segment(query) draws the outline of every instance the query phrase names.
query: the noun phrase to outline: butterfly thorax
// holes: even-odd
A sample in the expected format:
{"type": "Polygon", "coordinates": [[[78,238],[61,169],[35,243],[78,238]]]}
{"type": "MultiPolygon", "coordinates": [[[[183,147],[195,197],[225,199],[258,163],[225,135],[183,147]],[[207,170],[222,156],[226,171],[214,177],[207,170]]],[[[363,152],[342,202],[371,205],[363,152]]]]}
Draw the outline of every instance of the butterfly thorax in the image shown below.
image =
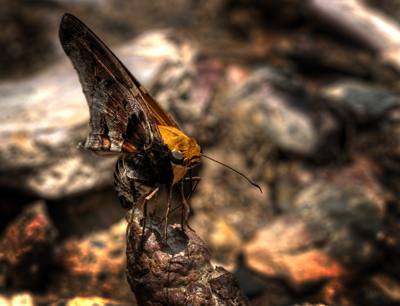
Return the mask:
{"type": "Polygon", "coordinates": [[[166,126],[158,126],[161,136],[165,144],[167,145],[171,152],[178,151],[182,155],[183,159],[181,164],[177,164],[171,161],[171,164],[174,176],[172,186],[182,179],[186,172],[186,171],[200,163],[201,149],[199,145],[197,144],[195,139],[187,137],[185,134],[178,129],[174,127],[166,126]]]}
{"type": "Polygon", "coordinates": [[[173,174],[169,156],[170,152],[169,148],[164,143],[154,142],[151,148],[147,150],[139,149],[132,153],[120,157],[117,162],[114,173],[114,184],[121,202],[125,208],[136,204],[141,199],[146,196],[156,187],[163,184],[170,186],[173,180],[173,174]]]}

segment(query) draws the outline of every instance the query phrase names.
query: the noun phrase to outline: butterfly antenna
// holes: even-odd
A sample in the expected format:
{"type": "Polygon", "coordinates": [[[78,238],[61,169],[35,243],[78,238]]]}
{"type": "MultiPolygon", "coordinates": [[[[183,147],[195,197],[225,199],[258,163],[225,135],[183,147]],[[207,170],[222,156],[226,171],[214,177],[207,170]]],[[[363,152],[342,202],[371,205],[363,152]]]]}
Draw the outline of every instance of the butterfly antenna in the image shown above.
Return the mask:
{"type": "Polygon", "coordinates": [[[250,179],[242,173],[231,167],[225,164],[214,159],[203,154],[202,153],[202,157],[204,157],[213,161],[223,166],[224,166],[240,175],[250,182],[251,184],[259,189],[261,193],[263,193],[261,188],[257,183],[250,179]]]}

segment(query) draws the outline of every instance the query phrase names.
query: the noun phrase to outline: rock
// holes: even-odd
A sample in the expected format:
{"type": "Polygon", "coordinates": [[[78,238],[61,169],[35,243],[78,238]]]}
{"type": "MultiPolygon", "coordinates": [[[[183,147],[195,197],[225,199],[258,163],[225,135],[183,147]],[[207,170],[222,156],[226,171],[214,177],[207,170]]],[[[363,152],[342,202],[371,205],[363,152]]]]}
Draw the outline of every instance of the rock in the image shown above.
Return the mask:
{"type": "Polygon", "coordinates": [[[41,286],[41,281],[46,277],[49,266],[56,235],[56,231],[47,213],[46,207],[44,202],[39,201],[26,207],[18,217],[7,227],[3,236],[0,242],[0,270],[2,275],[0,278],[2,281],[0,287],[4,288],[9,287],[16,289],[36,289],[41,286]],[[9,280],[9,284],[3,283],[7,279],[9,280]]]}
{"type": "Polygon", "coordinates": [[[241,290],[234,275],[221,267],[211,265],[209,253],[203,241],[192,231],[183,231],[179,225],[168,226],[165,237],[165,224],[150,214],[145,221],[137,208],[136,211],[127,212],[126,217],[128,221],[126,254],[127,258],[127,278],[139,304],[150,305],[249,305],[249,301],[241,290]],[[140,225],[141,221],[146,227],[140,225]]]}
{"type": "Polygon", "coordinates": [[[332,305],[352,305],[351,302],[345,292],[346,284],[344,279],[334,278],[327,282],[321,287],[320,292],[323,300],[328,303],[332,305]]]}
{"type": "Polygon", "coordinates": [[[253,270],[266,277],[283,279],[297,292],[301,292],[328,279],[345,275],[347,272],[340,262],[329,256],[323,249],[318,247],[320,237],[315,233],[308,230],[307,225],[297,215],[286,215],[277,219],[257,233],[253,240],[246,244],[244,248],[245,258],[247,265],[253,270]]]}
{"type": "Polygon", "coordinates": [[[203,119],[215,93],[215,87],[217,86],[222,70],[222,65],[217,61],[201,61],[195,65],[194,60],[195,52],[190,46],[186,46],[188,49],[188,54],[182,54],[182,58],[173,65],[166,66],[162,76],[157,82],[153,83],[149,90],[166,109],[178,125],[181,130],[185,132],[188,136],[195,136],[198,132],[198,125],[203,119]]]}
{"type": "Polygon", "coordinates": [[[75,297],[77,298],[67,299],[62,299],[54,303],[51,303],[50,306],[126,306],[131,305],[131,304],[119,302],[114,300],[106,299],[99,297],[75,297]]]}
{"type": "Polygon", "coordinates": [[[356,0],[348,1],[337,0],[332,2],[326,2],[322,0],[313,0],[306,2],[309,9],[317,14],[324,22],[329,23],[331,27],[343,32],[355,41],[361,42],[366,46],[377,53],[377,57],[383,62],[388,64],[398,71],[400,70],[399,53],[399,40],[400,30],[395,20],[383,14],[378,10],[369,7],[365,2],[356,0]]]}
{"type": "MultiPolygon", "coordinates": [[[[400,238],[398,234],[400,231],[400,204],[397,200],[388,201],[387,207],[387,211],[382,229],[379,233],[377,237],[380,245],[385,251],[386,255],[385,260],[382,264],[380,271],[384,274],[393,277],[397,279],[400,277],[400,264],[399,260],[400,252],[400,238]]],[[[396,183],[396,187],[398,188],[398,183],[396,183]]],[[[393,199],[397,196],[393,195],[393,199]]]]}
{"type": "Polygon", "coordinates": [[[383,295],[390,299],[393,303],[399,303],[400,301],[400,282],[396,279],[395,278],[388,275],[380,274],[379,274],[372,277],[371,280],[380,290],[382,294],[383,295]]]}
{"type": "Polygon", "coordinates": [[[327,179],[314,183],[300,192],[295,200],[296,211],[302,218],[307,225],[308,230],[316,235],[320,235],[321,239],[320,243],[326,254],[352,270],[361,269],[378,260],[382,255],[382,250],[376,245],[378,234],[382,228],[385,211],[384,193],[374,176],[374,171],[370,164],[360,160],[327,179]]]}
{"type": "Polygon", "coordinates": [[[357,118],[358,121],[363,122],[373,119],[381,118],[383,116],[390,110],[400,106],[399,99],[396,93],[382,87],[357,80],[339,80],[322,87],[319,91],[320,97],[338,109],[346,111],[357,118]]]}
{"type": "Polygon", "coordinates": [[[193,226],[198,236],[202,238],[210,251],[214,264],[217,263],[222,264],[227,270],[232,271],[242,243],[243,242],[237,231],[222,217],[213,217],[207,214],[201,213],[197,213],[190,221],[191,226],[193,226]],[[228,266],[232,264],[232,268],[228,266]]]}
{"type": "Polygon", "coordinates": [[[311,286],[333,278],[343,278],[369,266],[381,258],[383,251],[377,246],[378,234],[381,229],[385,210],[382,190],[373,175],[373,171],[367,162],[359,161],[353,165],[341,170],[339,173],[319,182],[315,182],[300,192],[295,199],[294,211],[281,216],[257,233],[254,239],[245,246],[246,261],[248,266],[264,276],[284,279],[297,292],[301,292],[311,286]]]}
{"type": "Polygon", "coordinates": [[[235,269],[233,273],[238,280],[241,289],[246,295],[249,299],[254,298],[252,297],[260,296],[264,291],[265,290],[263,282],[256,276],[254,272],[250,270],[243,264],[239,264],[235,269]]]}
{"type": "MultiPolygon", "coordinates": [[[[75,155],[62,158],[57,162],[41,167],[41,169],[34,170],[26,176],[23,188],[30,193],[48,199],[56,200],[71,196],[77,195],[87,190],[98,189],[112,185],[115,162],[114,159],[97,158],[90,152],[77,149],[75,155]]],[[[22,186],[19,185],[20,179],[19,175],[8,179],[3,177],[3,183],[17,190],[22,186]]]]}
{"type": "Polygon", "coordinates": [[[398,285],[395,280],[383,275],[377,276],[379,275],[364,275],[360,277],[357,275],[353,275],[353,278],[345,279],[333,279],[323,285],[320,289],[323,300],[330,305],[361,305],[365,306],[382,305],[395,305],[399,302],[395,299],[393,299],[388,295],[399,295],[394,292],[398,289],[398,285]],[[374,283],[376,276],[376,280],[382,277],[382,280],[387,283],[382,285],[389,286],[384,289],[380,288],[378,284],[374,283]],[[385,289],[391,291],[393,292],[384,292],[385,289]],[[388,282],[383,279],[389,279],[388,282]],[[391,285],[395,285],[392,288],[391,285]]]}
{"type": "Polygon", "coordinates": [[[29,293],[20,293],[14,295],[9,298],[3,297],[0,294],[0,305],[3,306],[34,306],[38,304],[34,302],[33,296],[29,293]]]}
{"type": "Polygon", "coordinates": [[[75,149],[78,139],[82,138],[87,131],[88,113],[86,104],[79,83],[71,68],[65,73],[66,63],[62,66],[54,66],[30,79],[16,83],[0,83],[0,96],[2,100],[0,115],[0,119],[3,123],[0,129],[0,136],[1,142],[0,149],[2,161],[0,168],[1,172],[36,168],[49,163],[49,159],[60,159],[75,149]],[[79,128],[84,129],[79,132],[79,128]]]}
{"type": "Polygon", "coordinates": [[[330,306],[327,304],[319,303],[315,303],[303,302],[305,303],[297,304],[293,304],[290,306],[330,306]]]}
{"type": "Polygon", "coordinates": [[[275,204],[278,211],[283,212],[289,212],[293,209],[293,205],[294,199],[298,193],[300,191],[311,184],[315,179],[316,174],[314,168],[310,164],[299,162],[286,162],[284,163],[279,163],[276,167],[276,171],[274,181],[274,194],[275,204]]]}
{"type": "Polygon", "coordinates": [[[243,126],[242,130],[250,132],[249,138],[257,142],[273,142],[278,148],[304,155],[312,155],[316,154],[321,145],[325,143],[325,139],[336,130],[336,123],[328,113],[316,113],[312,111],[303,92],[298,85],[284,76],[273,70],[268,68],[260,68],[252,73],[248,81],[228,95],[227,100],[231,104],[227,107],[231,113],[232,119],[235,123],[241,123],[243,126]]]}
{"type": "Polygon", "coordinates": [[[350,280],[344,283],[341,290],[338,293],[340,299],[336,305],[363,305],[367,306],[384,305],[399,305],[399,283],[397,279],[389,275],[382,274],[379,272],[366,275],[360,275],[351,281],[350,280]]]}
{"type": "MultiPolygon", "coordinates": [[[[393,116],[392,120],[381,120],[382,125],[378,128],[372,129],[367,129],[358,133],[356,139],[354,139],[354,146],[355,150],[358,154],[366,156],[370,158],[378,165],[383,168],[382,171],[386,171],[389,174],[396,174],[400,172],[400,122],[398,118],[399,114],[399,108],[391,112],[393,116]]],[[[390,180],[396,183],[398,179],[392,178],[390,180]]]]}
{"type": "Polygon", "coordinates": [[[125,213],[120,204],[114,188],[110,186],[109,188],[105,188],[87,193],[76,197],[70,197],[52,202],[49,202],[49,212],[57,226],[59,233],[60,241],[64,241],[66,238],[77,237],[82,237],[90,233],[102,230],[108,229],[121,220],[121,216],[125,213]]]}
{"type": "Polygon", "coordinates": [[[274,47],[274,51],[284,57],[294,59],[295,65],[299,67],[304,74],[312,73],[317,69],[323,76],[326,71],[335,73],[339,72],[348,75],[363,77],[369,76],[373,62],[373,54],[369,51],[354,45],[346,44],[341,41],[325,35],[321,34],[310,35],[308,31],[299,31],[292,34],[289,40],[274,47]]]}
{"type": "Polygon", "coordinates": [[[53,259],[53,264],[58,268],[53,271],[61,269],[64,273],[55,273],[50,276],[52,280],[49,291],[58,296],[68,296],[72,295],[77,296],[101,296],[105,298],[111,298],[123,301],[134,301],[134,297],[126,281],[125,269],[126,265],[125,252],[125,239],[126,221],[122,220],[108,230],[98,231],[80,238],[69,238],[59,247],[53,259]]]}
{"type": "Polygon", "coordinates": [[[0,305],[3,306],[10,306],[11,304],[8,298],[4,296],[0,295],[0,305]]]}

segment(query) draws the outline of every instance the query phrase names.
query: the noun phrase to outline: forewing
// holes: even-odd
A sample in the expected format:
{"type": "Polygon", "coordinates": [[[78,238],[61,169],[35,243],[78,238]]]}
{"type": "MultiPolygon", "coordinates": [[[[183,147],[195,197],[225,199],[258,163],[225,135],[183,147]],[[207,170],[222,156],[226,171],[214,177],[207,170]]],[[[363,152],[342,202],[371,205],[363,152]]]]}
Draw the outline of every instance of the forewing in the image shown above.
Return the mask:
{"type": "Polygon", "coordinates": [[[65,14],[61,22],[59,35],[62,46],[78,73],[90,111],[90,125],[92,130],[83,146],[100,154],[134,152],[137,148],[149,146],[154,140],[162,141],[161,136],[157,127],[158,122],[153,116],[147,104],[147,91],[142,91],[141,86],[118,59],[98,37],[77,18],[69,14],[65,14]]]}
{"type": "MultiPolygon", "coordinates": [[[[150,108],[150,110],[155,119],[157,123],[157,125],[166,126],[170,126],[179,129],[179,128],[173,120],[169,115],[164,109],[147,90],[141,85],[141,88],[145,90],[146,94],[145,92],[143,95],[150,108]]],[[[131,77],[135,79],[136,83],[137,82],[140,84],[133,76],[131,77]]]]}

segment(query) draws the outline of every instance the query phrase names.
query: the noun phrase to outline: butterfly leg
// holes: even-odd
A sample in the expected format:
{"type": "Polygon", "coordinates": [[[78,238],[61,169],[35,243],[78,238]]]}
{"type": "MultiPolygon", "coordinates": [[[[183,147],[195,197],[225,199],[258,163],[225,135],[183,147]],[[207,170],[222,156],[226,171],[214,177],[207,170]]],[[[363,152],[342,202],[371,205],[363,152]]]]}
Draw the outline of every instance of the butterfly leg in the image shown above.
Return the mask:
{"type": "Polygon", "coordinates": [[[201,180],[201,178],[199,177],[186,177],[182,180],[186,183],[189,182],[190,184],[190,188],[191,190],[189,196],[187,197],[187,201],[189,201],[192,196],[192,195],[196,189],[198,185],[201,180]],[[192,187],[192,182],[195,182],[195,185],[193,186],[192,187]]]}
{"type": "MultiPolygon", "coordinates": [[[[177,208],[182,207],[181,212],[182,212],[181,217],[181,226],[183,230],[184,223],[184,219],[186,224],[191,231],[195,231],[188,225],[188,218],[190,211],[190,206],[188,202],[201,179],[200,177],[187,177],[183,179],[182,178],[181,185],[178,185],[180,184],[175,185],[176,189],[180,194],[182,196],[183,202],[180,206],[176,207],[173,211],[177,208]],[[187,199],[186,198],[182,190],[183,190],[183,183],[193,182],[192,181],[196,182],[194,186],[191,186],[191,193],[187,199]]],[[[167,211],[164,218],[160,221],[160,223],[164,221],[165,219],[166,224],[165,233],[166,235],[166,230],[168,222],[168,218],[171,212],[172,200],[172,188],[169,186],[167,186],[168,201],[167,204],[167,211]]]]}
{"type": "Polygon", "coordinates": [[[167,207],[167,211],[165,217],[165,232],[164,230],[165,237],[165,244],[167,240],[167,232],[168,220],[171,208],[172,202],[172,190],[171,186],[167,186],[168,200],[167,207]]]}
{"type": "MultiPolygon", "coordinates": [[[[184,205],[183,212],[185,222],[189,230],[194,231],[190,226],[188,222],[188,218],[190,211],[190,206],[183,193],[182,194],[182,200],[184,205]]],[[[183,223],[183,217],[181,222],[183,223]]],[[[183,229],[183,225],[182,223],[182,227],[183,229]]]]}
{"type": "MultiPolygon", "coordinates": [[[[192,196],[192,195],[196,189],[198,185],[201,180],[201,178],[200,177],[196,177],[188,178],[190,177],[185,177],[183,180],[184,183],[186,183],[190,182],[191,187],[190,188],[191,190],[189,196],[187,197],[187,201],[189,201],[192,196]],[[194,180],[195,184],[193,187],[191,183],[192,183],[194,180]]],[[[178,191],[181,196],[182,194],[182,186],[181,188],[182,183],[181,181],[181,185],[174,185],[176,186],[176,190],[178,191]]]]}
{"type": "Polygon", "coordinates": [[[159,186],[157,186],[150,194],[146,196],[143,202],[142,207],[142,212],[144,217],[147,217],[147,203],[151,198],[157,194],[159,190],[159,186]]]}
{"type": "Polygon", "coordinates": [[[156,193],[154,197],[154,204],[153,211],[153,215],[156,215],[157,202],[158,198],[157,195],[158,197],[158,193],[156,193]]]}
{"type": "Polygon", "coordinates": [[[186,177],[181,180],[181,185],[177,184],[175,189],[179,192],[182,197],[182,201],[181,208],[182,206],[181,213],[181,225],[183,229],[184,221],[184,219],[187,225],[190,230],[194,231],[188,224],[188,218],[190,211],[190,206],[188,201],[191,199],[193,193],[197,187],[201,179],[200,177],[186,177]],[[188,183],[189,181],[191,188],[190,186],[191,191],[188,197],[185,196],[183,190],[183,183],[188,183]],[[196,182],[194,186],[192,186],[192,181],[196,182]]]}
{"type": "Polygon", "coordinates": [[[159,186],[157,186],[150,194],[146,196],[143,202],[142,207],[143,221],[144,219],[142,233],[142,237],[144,237],[144,232],[146,227],[147,217],[147,203],[159,190],[159,186]]]}
{"type": "MultiPolygon", "coordinates": [[[[190,206],[187,200],[183,191],[183,185],[185,180],[183,178],[181,181],[181,188],[182,192],[181,193],[182,197],[182,201],[184,205],[184,206],[181,219],[181,225],[183,230],[183,216],[184,214],[184,219],[187,226],[189,230],[194,231],[190,226],[188,223],[188,218],[190,211],[190,206]]],[[[190,184],[192,181],[193,180],[190,180],[190,184]]]]}

